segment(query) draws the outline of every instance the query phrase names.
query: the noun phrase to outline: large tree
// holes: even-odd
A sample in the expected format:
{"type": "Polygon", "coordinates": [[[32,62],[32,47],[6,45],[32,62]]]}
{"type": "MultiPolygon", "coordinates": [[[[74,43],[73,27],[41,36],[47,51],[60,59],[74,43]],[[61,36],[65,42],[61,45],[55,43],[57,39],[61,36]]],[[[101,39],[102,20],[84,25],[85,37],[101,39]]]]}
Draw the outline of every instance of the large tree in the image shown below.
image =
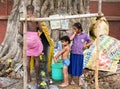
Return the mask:
{"type": "MultiPolygon", "coordinates": [[[[20,46],[20,42],[22,38],[19,33],[20,27],[20,23],[19,19],[22,14],[23,9],[22,9],[24,1],[27,4],[33,4],[35,7],[35,11],[39,17],[48,17],[49,15],[58,14],[66,14],[73,15],[78,14],[89,13],[89,0],[13,0],[13,8],[9,17],[8,20],[7,28],[5,37],[3,41],[0,46],[0,61],[7,61],[8,59],[12,59],[13,61],[13,65],[17,63],[15,62],[20,62],[22,58],[22,50],[20,46]]],[[[80,19],[71,19],[70,21],[70,25],[72,25],[75,21],[79,21],[82,22],[83,26],[83,27],[87,32],[87,30],[89,26],[88,19],[86,18],[82,18],[80,19]]],[[[61,31],[56,30],[51,32],[51,30],[50,29],[51,35],[51,36],[56,42],[56,37],[58,40],[58,36],[61,32],[61,31]],[[58,34],[58,35],[54,35],[54,34],[58,34]]],[[[49,24],[47,21],[48,26],[49,28],[49,24]]],[[[69,32],[68,30],[67,32],[69,32]]]]}

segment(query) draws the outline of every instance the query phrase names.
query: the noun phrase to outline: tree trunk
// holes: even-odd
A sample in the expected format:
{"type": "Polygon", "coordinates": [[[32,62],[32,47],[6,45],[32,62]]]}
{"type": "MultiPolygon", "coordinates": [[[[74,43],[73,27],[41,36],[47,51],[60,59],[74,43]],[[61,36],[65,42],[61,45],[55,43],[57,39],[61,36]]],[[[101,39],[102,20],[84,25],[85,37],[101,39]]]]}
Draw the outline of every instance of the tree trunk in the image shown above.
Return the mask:
{"type": "Polygon", "coordinates": [[[11,12],[11,14],[8,20],[7,28],[6,33],[6,35],[1,45],[0,50],[0,59],[2,60],[11,59],[16,60],[20,57],[16,57],[20,55],[20,52],[21,50],[17,41],[19,34],[18,36],[19,22],[19,9],[20,1],[19,0],[15,0],[14,2],[13,9],[11,12]]]}
{"type": "MultiPolygon", "coordinates": [[[[35,12],[36,12],[38,16],[43,17],[48,17],[49,15],[58,14],[70,14],[70,15],[74,14],[78,14],[89,13],[89,0],[14,0],[13,4],[14,2],[13,8],[9,17],[8,20],[7,28],[5,37],[1,45],[0,46],[0,61],[4,61],[5,62],[9,60],[7,59],[12,59],[13,61],[12,65],[13,64],[14,66],[16,62],[18,62],[22,61],[22,51],[20,45],[20,43],[18,41],[22,40],[22,38],[20,34],[19,35],[20,25],[19,18],[21,14],[22,8],[23,7],[21,2],[22,2],[26,1],[28,5],[29,4],[32,2],[32,3],[35,7],[35,12]]],[[[89,27],[88,19],[84,18],[80,19],[71,19],[70,22],[70,30],[68,31],[59,31],[58,29],[54,30],[56,31],[50,30],[51,34],[51,38],[52,37],[54,41],[58,41],[59,37],[65,34],[71,33],[72,29],[72,26],[74,22],[79,21],[83,24],[83,28],[87,31],[89,27]],[[58,35],[55,35],[56,34],[58,35]]],[[[48,28],[50,28],[49,23],[50,22],[46,22],[48,26],[48,28]]]]}

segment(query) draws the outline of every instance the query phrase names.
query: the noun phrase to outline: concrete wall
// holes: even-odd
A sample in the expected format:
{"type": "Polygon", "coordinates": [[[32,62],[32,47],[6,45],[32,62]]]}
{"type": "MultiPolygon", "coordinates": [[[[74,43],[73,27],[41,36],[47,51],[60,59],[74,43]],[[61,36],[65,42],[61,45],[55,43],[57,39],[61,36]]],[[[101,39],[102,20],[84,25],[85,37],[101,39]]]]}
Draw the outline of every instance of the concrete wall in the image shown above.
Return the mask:
{"type": "MultiPolygon", "coordinates": [[[[102,5],[102,11],[106,17],[109,22],[110,26],[110,31],[109,35],[116,38],[120,40],[120,2],[112,2],[108,1],[110,2],[103,2],[102,5]]],[[[94,0],[92,0],[90,3],[90,12],[93,13],[98,12],[98,2],[94,0]]]]}

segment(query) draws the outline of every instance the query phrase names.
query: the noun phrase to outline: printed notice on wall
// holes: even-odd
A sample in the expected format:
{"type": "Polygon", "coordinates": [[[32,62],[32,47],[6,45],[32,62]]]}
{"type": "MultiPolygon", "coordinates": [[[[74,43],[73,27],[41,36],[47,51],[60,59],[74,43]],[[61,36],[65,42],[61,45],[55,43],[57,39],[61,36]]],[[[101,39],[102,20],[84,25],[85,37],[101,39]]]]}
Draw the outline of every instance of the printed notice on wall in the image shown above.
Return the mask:
{"type": "MultiPolygon", "coordinates": [[[[61,24],[60,20],[51,20],[50,23],[51,29],[60,29],[61,28],[61,24]]],[[[60,17],[58,14],[57,15],[53,15],[49,16],[49,18],[60,17]]]]}
{"type": "MultiPolygon", "coordinates": [[[[55,29],[64,30],[68,30],[69,28],[69,20],[67,19],[63,19],[65,20],[51,20],[50,22],[50,26],[52,30],[55,29]]],[[[57,14],[55,15],[50,15],[49,18],[62,17],[68,16],[66,15],[61,15],[57,14]]]]}

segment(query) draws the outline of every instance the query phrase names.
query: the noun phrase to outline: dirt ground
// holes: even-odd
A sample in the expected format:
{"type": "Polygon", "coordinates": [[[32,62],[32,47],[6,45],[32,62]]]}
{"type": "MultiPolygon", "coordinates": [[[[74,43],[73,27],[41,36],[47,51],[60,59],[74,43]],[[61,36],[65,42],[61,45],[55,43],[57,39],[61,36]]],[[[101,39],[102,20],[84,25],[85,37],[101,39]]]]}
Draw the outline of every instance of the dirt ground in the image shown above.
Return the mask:
{"type": "MultiPolygon", "coordinates": [[[[99,71],[99,89],[120,89],[120,67],[118,67],[118,69],[116,73],[112,73],[99,71]]],[[[78,86],[77,77],[74,78],[74,79],[76,83],[75,85],[70,85],[64,88],[59,87],[59,89],[95,89],[94,75],[94,71],[89,70],[85,70],[83,79],[84,81],[83,80],[84,85],[81,87],[78,86]]],[[[23,79],[13,79],[8,81],[9,80],[5,80],[9,82],[12,84],[9,84],[9,85],[2,88],[0,88],[1,89],[23,89],[23,79]]],[[[59,86],[58,85],[62,82],[57,82],[53,81],[53,85],[59,86]]],[[[7,85],[7,83],[3,83],[6,85],[7,85]]]]}
{"type": "MultiPolygon", "coordinates": [[[[117,74],[109,74],[106,76],[99,78],[99,85],[100,89],[120,89],[120,73],[115,73],[117,74]]],[[[81,87],[80,88],[77,84],[77,80],[76,82],[77,79],[75,77],[75,80],[76,84],[74,85],[70,85],[64,88],[59,87],[59,89],[95,89],[94,80],[92,80],[94,81],[90,83],[88,80],[88,82],[84,81],[84,85],[81,87]]],[[[23,89],[23,83],[22,79],[18,79],[20,80],[16,80],[19,82],[16,82],[6,87],[0,89],[23,89]]],[[[55,84],[56,85],[60,84],[60,82],[54,82],[53,86],[55,84]]]]}
{"type": "MultiPolygon", "coordinates": [[[[23,83],[22,79],[19,79],[18,82],[16,82],[10,85],[3,88],[1,89],[23,89],[23,83]]],[[[76,84],[74,85],[70,85],[64,88],[59,87],[59,89],[85,89],[80,87],[76,84]]],[[[55,82],[52,84],[58,86],[61,82],[55,82]]]]}

